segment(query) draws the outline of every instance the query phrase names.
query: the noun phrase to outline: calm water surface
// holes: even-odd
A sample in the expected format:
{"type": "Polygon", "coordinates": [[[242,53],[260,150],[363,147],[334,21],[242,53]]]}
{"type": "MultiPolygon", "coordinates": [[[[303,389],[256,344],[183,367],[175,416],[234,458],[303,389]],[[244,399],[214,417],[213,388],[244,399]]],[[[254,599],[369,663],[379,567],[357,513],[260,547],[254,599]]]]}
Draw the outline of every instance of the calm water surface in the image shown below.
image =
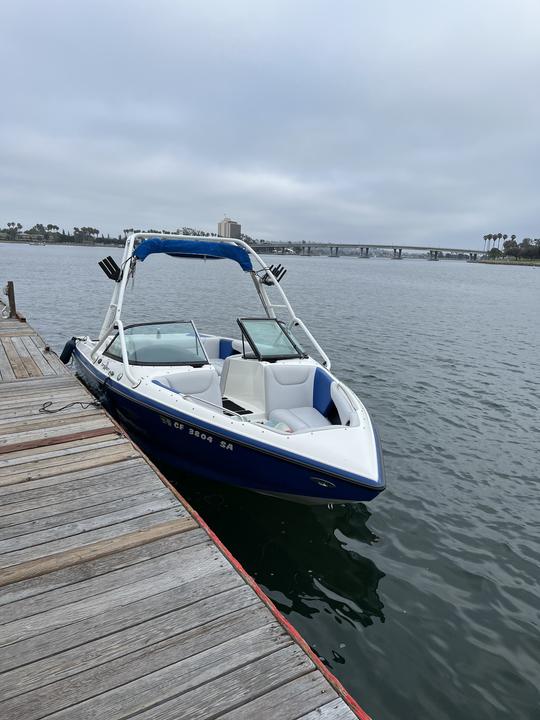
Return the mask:
{"type": "MultiPolygon", "coordinates": [[[[283,284],[294,306],[332,358],[334,371],[361,396],[379,427],[383,442],[388,489],[372,504],[310,508],[191,478],[171,477],[365,709],[377,719],[422,718],[485,720],[495,717],[540,718],[540,544],[539,539],[540,337],[540,270],[461,263],[292,257],[284,261],[289,270],[283,284]]],[[[113,286],[95,264],[107,251],[97,248],[15,246],[0,245],[0,281],[15,279],[19,308],[57,350],[73,334],[93,334],[98,330],[113,286]]],[[[201,331],[235,332],[235,318],[257,310],[250,281],[231,263],[151,258],[139,267],[127,317],[143,320],[193,318],[201,331]]]]}

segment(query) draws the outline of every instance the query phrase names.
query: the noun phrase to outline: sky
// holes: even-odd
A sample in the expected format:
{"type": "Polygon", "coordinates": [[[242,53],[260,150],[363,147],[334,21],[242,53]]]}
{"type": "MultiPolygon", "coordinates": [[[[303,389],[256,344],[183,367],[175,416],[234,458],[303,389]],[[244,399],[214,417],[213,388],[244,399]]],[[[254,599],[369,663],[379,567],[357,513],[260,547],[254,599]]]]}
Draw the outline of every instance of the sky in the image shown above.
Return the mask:
{"type": "Polygon", "coordinates": [[[536,0],[376,0],[221,0],[19,0],[0,4],[0,72],[2,96],[0,119],[0,227],[11,221],[53,223],[66,228],[89,225],[116,236],[125,227],[174,229],[185,225],[214,231],[225,214],[240,222],[248,235],[273,241],[397,242],[458,247],[483,247],[483,235],[495,232],[540,237],[540,2],[536,0]]]}

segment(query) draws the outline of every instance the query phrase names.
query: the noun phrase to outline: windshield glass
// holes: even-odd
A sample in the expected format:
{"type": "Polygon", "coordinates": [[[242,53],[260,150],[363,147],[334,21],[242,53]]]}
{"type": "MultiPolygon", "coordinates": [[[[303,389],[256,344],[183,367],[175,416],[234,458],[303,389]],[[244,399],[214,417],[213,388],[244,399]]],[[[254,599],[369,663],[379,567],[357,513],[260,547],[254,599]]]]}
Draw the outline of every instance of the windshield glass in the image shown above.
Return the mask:
{"type": "MultiPolygon", "coordinates": [[[[191,365],[200,366],[208,363],[208,359],[192,322],[171,322],[144,324],[126,327],[124,332],[129,363],[136,365],[191,365]]],[[[122,360],[120,339],[117,334],[103,354],[118,360],[122,360]]]]}
{"type": "Polygon", "coordinates": [[[296,344],[281,323],[274,319],[239,319],[238,322],[245,338],[253,350],[258,359],[263,360],[270,360],[296,358],[304,356],[302,349],[296,344]]]}

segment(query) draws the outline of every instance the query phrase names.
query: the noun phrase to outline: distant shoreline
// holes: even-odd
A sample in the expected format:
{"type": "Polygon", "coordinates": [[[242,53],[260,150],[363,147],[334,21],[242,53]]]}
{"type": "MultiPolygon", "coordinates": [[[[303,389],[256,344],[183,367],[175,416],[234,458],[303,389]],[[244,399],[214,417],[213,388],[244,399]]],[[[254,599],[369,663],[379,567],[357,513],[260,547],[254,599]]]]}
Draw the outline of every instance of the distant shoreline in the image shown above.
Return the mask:
{"type": "Polygon", "coordinates": [[[512,260],[508,258],[502,259],[483,259],[478,261],[479,264],[505,265],[512,266],[521,266],[540,267],[540,260],[523,260],[519,259],[515,260],[512,260]]]}

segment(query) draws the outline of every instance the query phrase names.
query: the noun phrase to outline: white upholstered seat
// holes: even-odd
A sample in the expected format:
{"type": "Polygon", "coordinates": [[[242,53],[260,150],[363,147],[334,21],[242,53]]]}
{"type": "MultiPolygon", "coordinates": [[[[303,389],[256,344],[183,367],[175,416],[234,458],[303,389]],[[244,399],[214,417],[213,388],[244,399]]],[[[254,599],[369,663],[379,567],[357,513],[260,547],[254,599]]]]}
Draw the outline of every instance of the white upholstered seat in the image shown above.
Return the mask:
{"type": "Polygon", "coordinates": [[[203,404],[209,403],[222,407],[222,401],[220,388],[219,375],[213,367],[206,367],[197,369],[179,372],[156,378],[156,383],[172,390],[177,393],[184,395],[188,395],[195,401],[201,400],[203,404]]]}
{"type": "Polygon", "coordinates": [[[273,363],[264,366],[265,404],[266,412],[269,416],[272,411],[279,409],[304,408],[313,407],[313,377],[315,368],[310,365],[303,365],[283,363],[273,363]]]}
{"type": "Polygon", "coordinates": [[[282,409],[277,409],[272,411],[269,416],[269,420],[274,423],[284,423],[294,432],[302,430],[320,428],[331,425],[330,421],[322,415],[319,411],[312,407],[298,407],[300,408],[282,409]]]}

